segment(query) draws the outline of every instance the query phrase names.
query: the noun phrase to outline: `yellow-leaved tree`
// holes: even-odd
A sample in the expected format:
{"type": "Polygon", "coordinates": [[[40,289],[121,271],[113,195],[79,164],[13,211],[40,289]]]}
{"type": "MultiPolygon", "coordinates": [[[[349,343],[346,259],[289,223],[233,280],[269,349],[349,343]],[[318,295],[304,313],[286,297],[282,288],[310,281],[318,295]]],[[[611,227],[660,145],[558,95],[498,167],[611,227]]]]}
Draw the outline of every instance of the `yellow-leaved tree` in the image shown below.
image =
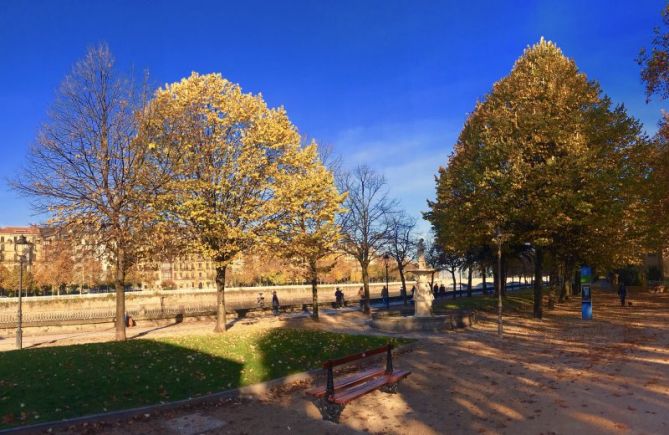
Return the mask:
{"type": "Polygon", "coordinates": [[[225,290],[226,269],[239,253],[276,241],[278,228],[290,210],[283,203],[298,186],[292,178],[296,167],[305,161],[299,135],[283,107],[269,108],[261,96],[243,92],[239,86],[226,80],[219,74],[201,75],[193,72],[190,77],[157,90],[153,99],[145,110],[146,123],[143,127],[142,137],[154,152],[154,164],[171,174],[172,181],[164,190],[158,203],[165,220],[181,228],[181,237],[189,239],[191,247],[215,262],[217,294],[217,320],[215,332],[226,331],[225,290]]]}
{"type": "Polygon", "coordinates": [[[319,157],[316,142],[304,148],[297,165],[292,169],[293,175],[287,179],[287,184],[283,192],[290,194],[281,201],[286,211],[280,223],[273,247],[303,272],[303,276],[311,283],[313,300],[313,319],[318,320],[318,291],[317,286],[319,273],[331,270],[335,263],[331,258],[336,250],[340,235],[340,228],[336,221],[336,214],[343,211],[342,204],[346,195],[338,192],[332,172],[324,165],[319,157]]]}

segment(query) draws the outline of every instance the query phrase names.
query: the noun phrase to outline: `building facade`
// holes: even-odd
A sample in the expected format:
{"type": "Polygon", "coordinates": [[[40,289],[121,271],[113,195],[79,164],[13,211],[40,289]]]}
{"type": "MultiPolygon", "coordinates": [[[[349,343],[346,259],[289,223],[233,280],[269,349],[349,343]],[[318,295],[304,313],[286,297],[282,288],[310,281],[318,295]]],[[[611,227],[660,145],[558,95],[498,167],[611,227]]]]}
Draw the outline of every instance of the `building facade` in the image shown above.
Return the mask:
{"type": "MultiPolygon", "coordinates": [[[[142,288],[147,289],[163,289],[167,290],[174,289],[215,289],[216,285],[215,281],[216,273],[215,263],[209,259],[203,257],[197,254],[187,254],[178,257],[171,261],[156,263],[143,263],[140,267],[141,273],[142,288]]],[[[238,259],[229,266],[230,272],[238,270],[242,267],[243,259],[238,259]]]]}
{"type": "Polygon", "coordinates": [[[43,261],[45,251],[51,240],[51,233],[48,229],[35,226],[29,226],[27,227],[0,227],[0,265],[9,270],[13,269],[19,265],[19,254],[17,250],[16,242],[21,236],[25,236],[28,242],[32,244],[31,250],[28,254],[27,263],[28,265],[43,261]]]}

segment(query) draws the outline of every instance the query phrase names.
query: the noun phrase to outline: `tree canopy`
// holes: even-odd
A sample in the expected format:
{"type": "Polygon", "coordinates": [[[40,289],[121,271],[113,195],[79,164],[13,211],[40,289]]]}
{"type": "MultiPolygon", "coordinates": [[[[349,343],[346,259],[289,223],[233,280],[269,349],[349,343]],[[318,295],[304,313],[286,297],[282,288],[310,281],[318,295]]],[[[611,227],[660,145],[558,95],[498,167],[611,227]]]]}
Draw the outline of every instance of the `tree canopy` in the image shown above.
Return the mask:
{"type": "Polygon", "coordinates": [[[173,225],[182,229],[192,248],[216,262],[216,283],[218,291],[218,315],[216,331],[225,330],[225,308],[224,293],[226,268],[240,252],[275,242],[280,228],[291,219],[302,189],[311,181],[304,177],[305,173],[311,174],[318,162],[314,157],[315,147],[301,147],[299,134],[282,107],[269,108],[261,96],[242,92],[239,86],[226,80],[219,74],[202,75],[194,73],[189,77],[159,89],[147,109],[143,136],[154,151],[154,166],[166,169],[171,179],[159,201],[164,218],[173,225]]]}
{"type": "Polygon", "coordinates": [[[623,106],[614,106],[596,82],[590,81],[556,45],[543,39],[527,49],[516,62],[510,74],[497,82],[468,118],[445,168],[439,169],[436,200],[429,203],[430,209],[426,216],[432,223],[438,240],[444,247],[464,253],[478,246],[490,245],[495,229],[502,229],[509,245],[530,244],[537,252],[545,250],[564,261],[588,263],[605,266],[628,263],[640,258],[648,241],[649,229],[643,212],[648,190],[646,167],[650,146],[638,121],[630,117],[623,106]]]}

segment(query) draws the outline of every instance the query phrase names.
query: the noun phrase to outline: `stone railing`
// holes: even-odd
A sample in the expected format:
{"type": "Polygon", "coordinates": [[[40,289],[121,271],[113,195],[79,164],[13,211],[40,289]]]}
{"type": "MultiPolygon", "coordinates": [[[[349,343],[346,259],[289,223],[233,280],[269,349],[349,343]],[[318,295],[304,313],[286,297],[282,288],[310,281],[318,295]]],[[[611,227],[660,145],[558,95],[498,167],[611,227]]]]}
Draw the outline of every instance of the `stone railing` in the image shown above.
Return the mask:
{"type": "MultiPolygon", "coordinates": [[[[23,298],[23,322],[25,326],[46,326],[112,322],[115,317],[115,299],[113,294],[100,294],[96,295],[76,295],[23,298]]],[[[197,290],[193,291],[173,290],[150,292],[130,292],[126,294],[126,310],[129,315],[138,320],[153,320],[183,317],[190,317],[214,315],[216,311],[216,292],[211,290],[197,290]]],[[[304,304],[312,304],[311,286],[283,286],[240,288],[230,288],[225,291],[226,311],[232,313],[261,308],[257,298],[262,294],[264,308],[271,308],[272,292],[276,290],[281,306],[300,307],[304,304]]],[[[361,285],[356,283],[336,285],[324,284],[318,286],[318,296],[319,304],[332,304],[335,300],[335,288],[339,287],[349,303],[358,301],[358,290],[361,285]]],[[[3,298],[0,304],[0,328],[15,328],[17,323],[17,298],[3,298]]],[[[370,295],[373,299],[380,298],[384,283],[372,283],[370,287],[370,295]]],[[[390,296],[400,296],[400,282],[390,282],[390,296]]],[[[408,282],[409,289],[414,282],[408,282]]]]}

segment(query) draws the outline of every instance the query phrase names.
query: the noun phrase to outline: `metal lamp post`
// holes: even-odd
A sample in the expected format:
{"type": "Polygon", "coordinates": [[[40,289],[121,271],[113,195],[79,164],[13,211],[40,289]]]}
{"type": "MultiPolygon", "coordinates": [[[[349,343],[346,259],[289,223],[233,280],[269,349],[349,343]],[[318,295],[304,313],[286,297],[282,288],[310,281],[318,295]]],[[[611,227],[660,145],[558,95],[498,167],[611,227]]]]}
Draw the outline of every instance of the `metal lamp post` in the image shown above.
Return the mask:
{"type": "Polygon", "coordinates": [[[23,281],[23,265],[28,259],[26,258],[29,253],[31,244],[26,239],[25,235],[21,235],[18,239],[15,244],[19,259],[19,264],[20,268],[19,273],[18,308],[17,317],[17,322],[16,345],[17,349],[22,349],[22,303],[23,281]]]}
{"type": "Polygon", "coordinates": [[[389,309],[389,277],[388,270],[389,266],[390,256],[388,253],[384,253],[383,260],[385,268],[385,272],[386,292],[385,299],[386,309],[389,309]]]}

